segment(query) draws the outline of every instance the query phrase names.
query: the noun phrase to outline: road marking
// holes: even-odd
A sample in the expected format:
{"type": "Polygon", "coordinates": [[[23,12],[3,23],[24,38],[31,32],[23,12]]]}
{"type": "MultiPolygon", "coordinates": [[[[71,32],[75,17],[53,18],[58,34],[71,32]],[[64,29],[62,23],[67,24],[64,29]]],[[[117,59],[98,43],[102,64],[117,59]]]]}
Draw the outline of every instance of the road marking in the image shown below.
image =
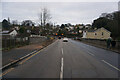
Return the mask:
{"type": "Polygon", "coordinates": [[[18,64],[22,64],[34,56],[40,52],[41,50],[37,52],[32,55],[21,62],[18,64]]]}
{"type": "Polygon", "coordinates": [[[34,51],[30,53],[25,56],[24,56],[19,59],[22,59],[38,51],[35,51],[37,50],[34,51]]]}
{"type": "Polygon", "coordinates": [[[63,58],[61,58],[61,67],[60,76],[60,80],[63,80],[63,58]]]}
{"type": "Polygon", "coordinates": [[[95,56],[95,55],[89,52],[87,53],[93,56],[95,56]]]}
{"type": "MultiPolygon", "coordinates": [[[[12,64],[13,63],[17,62],[19,60],[15,60],[13,61],[10,63],[9,63],[1,68],[0,69],[1,70],[6,67],[12,64]]],[[[23,59],[28,56],[34,53],[35,51],[36,53],[36,50],[20,58],[21,59],[23,59]]]]}
{"type": "Polygon", "coordinates": [[[0,77],[1,77],[12,71],[14,68],[11,68],[5,72],[1,74],[0,73],[0,77]]]}
{"type": "Polygon", "coordinates": [[[61,50],[62,52],[62,56],[63,54],[63,48],[61,50]]]}
{"type": "MultiPolygon", "coordinates": [[[[25,59],[26,59],[19,63],[19,64],[22,64],[28,60],[32,57],[34,56],[40,52],[45,49],[49,46],[53,44],[53,43],[47,46],[48,46],[38,51],[35,50],[35,51],[32,52],[24,56],[19,59],[22,59],[28,56],[31,55],[31,56],[25,59]],[[33,55],[31,55],[32,53],[33,55]],[[34,54],[33,53],[34,53],[34,54]]],[[[11,68],[7,70],[5,73],[0,74],[0,77],[4,76],[5,75],[14,69],[14,68],[11,68]]],[[[9,65],[12,63],[16,62],[17,60],[14,61],[4,66],[5,67],[9,65]]],[[[0,68],[0,70],[2,70],[2,68],[0,68]]]]}
{"type": "Polygon", "coordinates": [[[119,71],[120,71],[120,69],[119,69],[116,67],[112,65],[104,60],[100,60],[102,61],[110,66],[115,69],[119,71]]]}

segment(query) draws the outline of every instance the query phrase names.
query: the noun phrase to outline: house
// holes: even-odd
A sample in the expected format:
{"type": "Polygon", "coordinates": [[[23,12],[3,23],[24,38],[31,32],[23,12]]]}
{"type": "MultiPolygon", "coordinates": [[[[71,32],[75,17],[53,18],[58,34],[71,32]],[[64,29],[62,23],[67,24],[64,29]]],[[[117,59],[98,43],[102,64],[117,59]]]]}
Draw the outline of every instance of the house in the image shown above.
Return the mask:
{"type": "Polygon", "coordinates": [[[18,33],[16,30],[3,30],[5,31],[1,31],[0,34],[1,36],[2,34],[2,38],[11,38],[12,36],[12,38],[16,36],[18,33]]]}
{"type": "Polygon", "coordinates": [[[31,34],[34,35],[40,35],[40,28],[39,27],[35,27],[31,30],[31,34]]]}
{"type": "Polygon", "coordinates": [[[69,26],[70,31],[71,30],[74,30],[74,27],[73,26],[69,26]]]}
{"type": "Polygon", "coordinates": [[[110,38],[111,32],[106,29],[102,27],[102,28],[91,30],[87,30],[83,31],[83,37],[82,38],[95,39],[106,39],[110,38]]]}
{"type": "Polygon", "coordinates": [[[21,28],[18,26],[14,26],[14,30],[15,28],[17,31],[21,28]]]}

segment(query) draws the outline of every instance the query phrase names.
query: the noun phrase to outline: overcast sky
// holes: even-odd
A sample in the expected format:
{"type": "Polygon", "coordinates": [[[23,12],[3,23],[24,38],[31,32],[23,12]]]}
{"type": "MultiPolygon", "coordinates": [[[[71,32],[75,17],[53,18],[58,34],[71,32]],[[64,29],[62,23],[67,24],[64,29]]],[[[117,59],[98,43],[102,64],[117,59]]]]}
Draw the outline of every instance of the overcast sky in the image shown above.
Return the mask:
{"type": "Polygon", "coordinates": [[[82,23],[92,23],[93,20],[97,18],[102,14],[100,13],[109,13],[115,11],[119,10],[118,9],[118,3],[116,2],[2,2],[2,17],[1,22],[3,19],[7,19],[8,17],[12,20],[19,20],[17,21],[27,20],[29,19],[35,22],[38,22],[38,13],[40,12],[41,8],[42,8],[46,7],[45,8],[49,9],[50,13],[52,17],[51,22],[58,24],[67,23],[77,24],[82,23]]]}

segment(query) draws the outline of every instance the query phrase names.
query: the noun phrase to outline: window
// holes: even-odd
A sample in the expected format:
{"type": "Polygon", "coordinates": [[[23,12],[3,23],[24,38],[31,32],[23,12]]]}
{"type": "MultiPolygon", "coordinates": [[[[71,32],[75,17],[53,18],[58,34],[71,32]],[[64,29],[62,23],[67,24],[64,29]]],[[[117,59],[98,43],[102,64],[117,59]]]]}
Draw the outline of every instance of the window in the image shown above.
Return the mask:
{"type": "Polygon", "coordinates": [[[103,35],[104,35],[103,31],[102,34],[103,35]]]}
{"type": "Polygon", "coordinates": [[[97,35],[97,33],[94,34],[97,35]]]}

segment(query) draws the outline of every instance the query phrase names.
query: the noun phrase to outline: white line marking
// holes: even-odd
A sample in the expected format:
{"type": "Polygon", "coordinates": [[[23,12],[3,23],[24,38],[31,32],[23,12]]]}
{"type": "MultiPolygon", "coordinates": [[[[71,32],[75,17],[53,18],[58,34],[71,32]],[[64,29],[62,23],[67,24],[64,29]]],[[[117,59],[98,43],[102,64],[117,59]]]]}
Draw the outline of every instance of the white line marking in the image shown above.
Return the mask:
{"type": "Polygon", "coordinates": [[[63,48],[61,49],[62,51],[62,56],[63,54],[63,48]]]}
{"type": "MultiPolygon", "coordinates": [[[[36,52],[38,52],[36,50],[20,58],[21,59],[22,59],[36,52]]],[[[12,62],[7,64],[7,65],[4,66],[0,68],[1,71],[4,67],[8,66],[17,61],[18,60],[16,60],[12,62]]],[[[41,51],[45,49],[57,41],[56,39],[56,41],[47,46],[40,50],[39,51],[41,51]]]]}
{"type": "MultiPolygon", "coordinates": [[[[8,66],[17,61],[19,60],[15,60],[7,64],[1,68],[0,69],[1,70],[7,66],[8,66]]],[[[21,59],[22,59],[36,52],[36,50],[20,58],[21,59]]]]}
{"type": "Polygon", "coordinates": [[[112,65],[104,60],[100,60],[102,61],[110,66],[115,69],[119,71],[120,71],[120,69],[119,69],[116,67],[112,65]]]}
{"type": "Polygon", "coordinates": [[[38,51],[36,51],[36,50],[20,58],[21,59],[22,59],[38,51]]]}
{"type": "Polygon", "coordinates": [[[95,55],[89,52],[87,53],[93,56],[95,56],[95,55]]]}
{"type": "Polygon", "coordinates": [[[60,76],[60,80],[63,80],[63,58],[61,58],[61,67],[60,76]]]}

